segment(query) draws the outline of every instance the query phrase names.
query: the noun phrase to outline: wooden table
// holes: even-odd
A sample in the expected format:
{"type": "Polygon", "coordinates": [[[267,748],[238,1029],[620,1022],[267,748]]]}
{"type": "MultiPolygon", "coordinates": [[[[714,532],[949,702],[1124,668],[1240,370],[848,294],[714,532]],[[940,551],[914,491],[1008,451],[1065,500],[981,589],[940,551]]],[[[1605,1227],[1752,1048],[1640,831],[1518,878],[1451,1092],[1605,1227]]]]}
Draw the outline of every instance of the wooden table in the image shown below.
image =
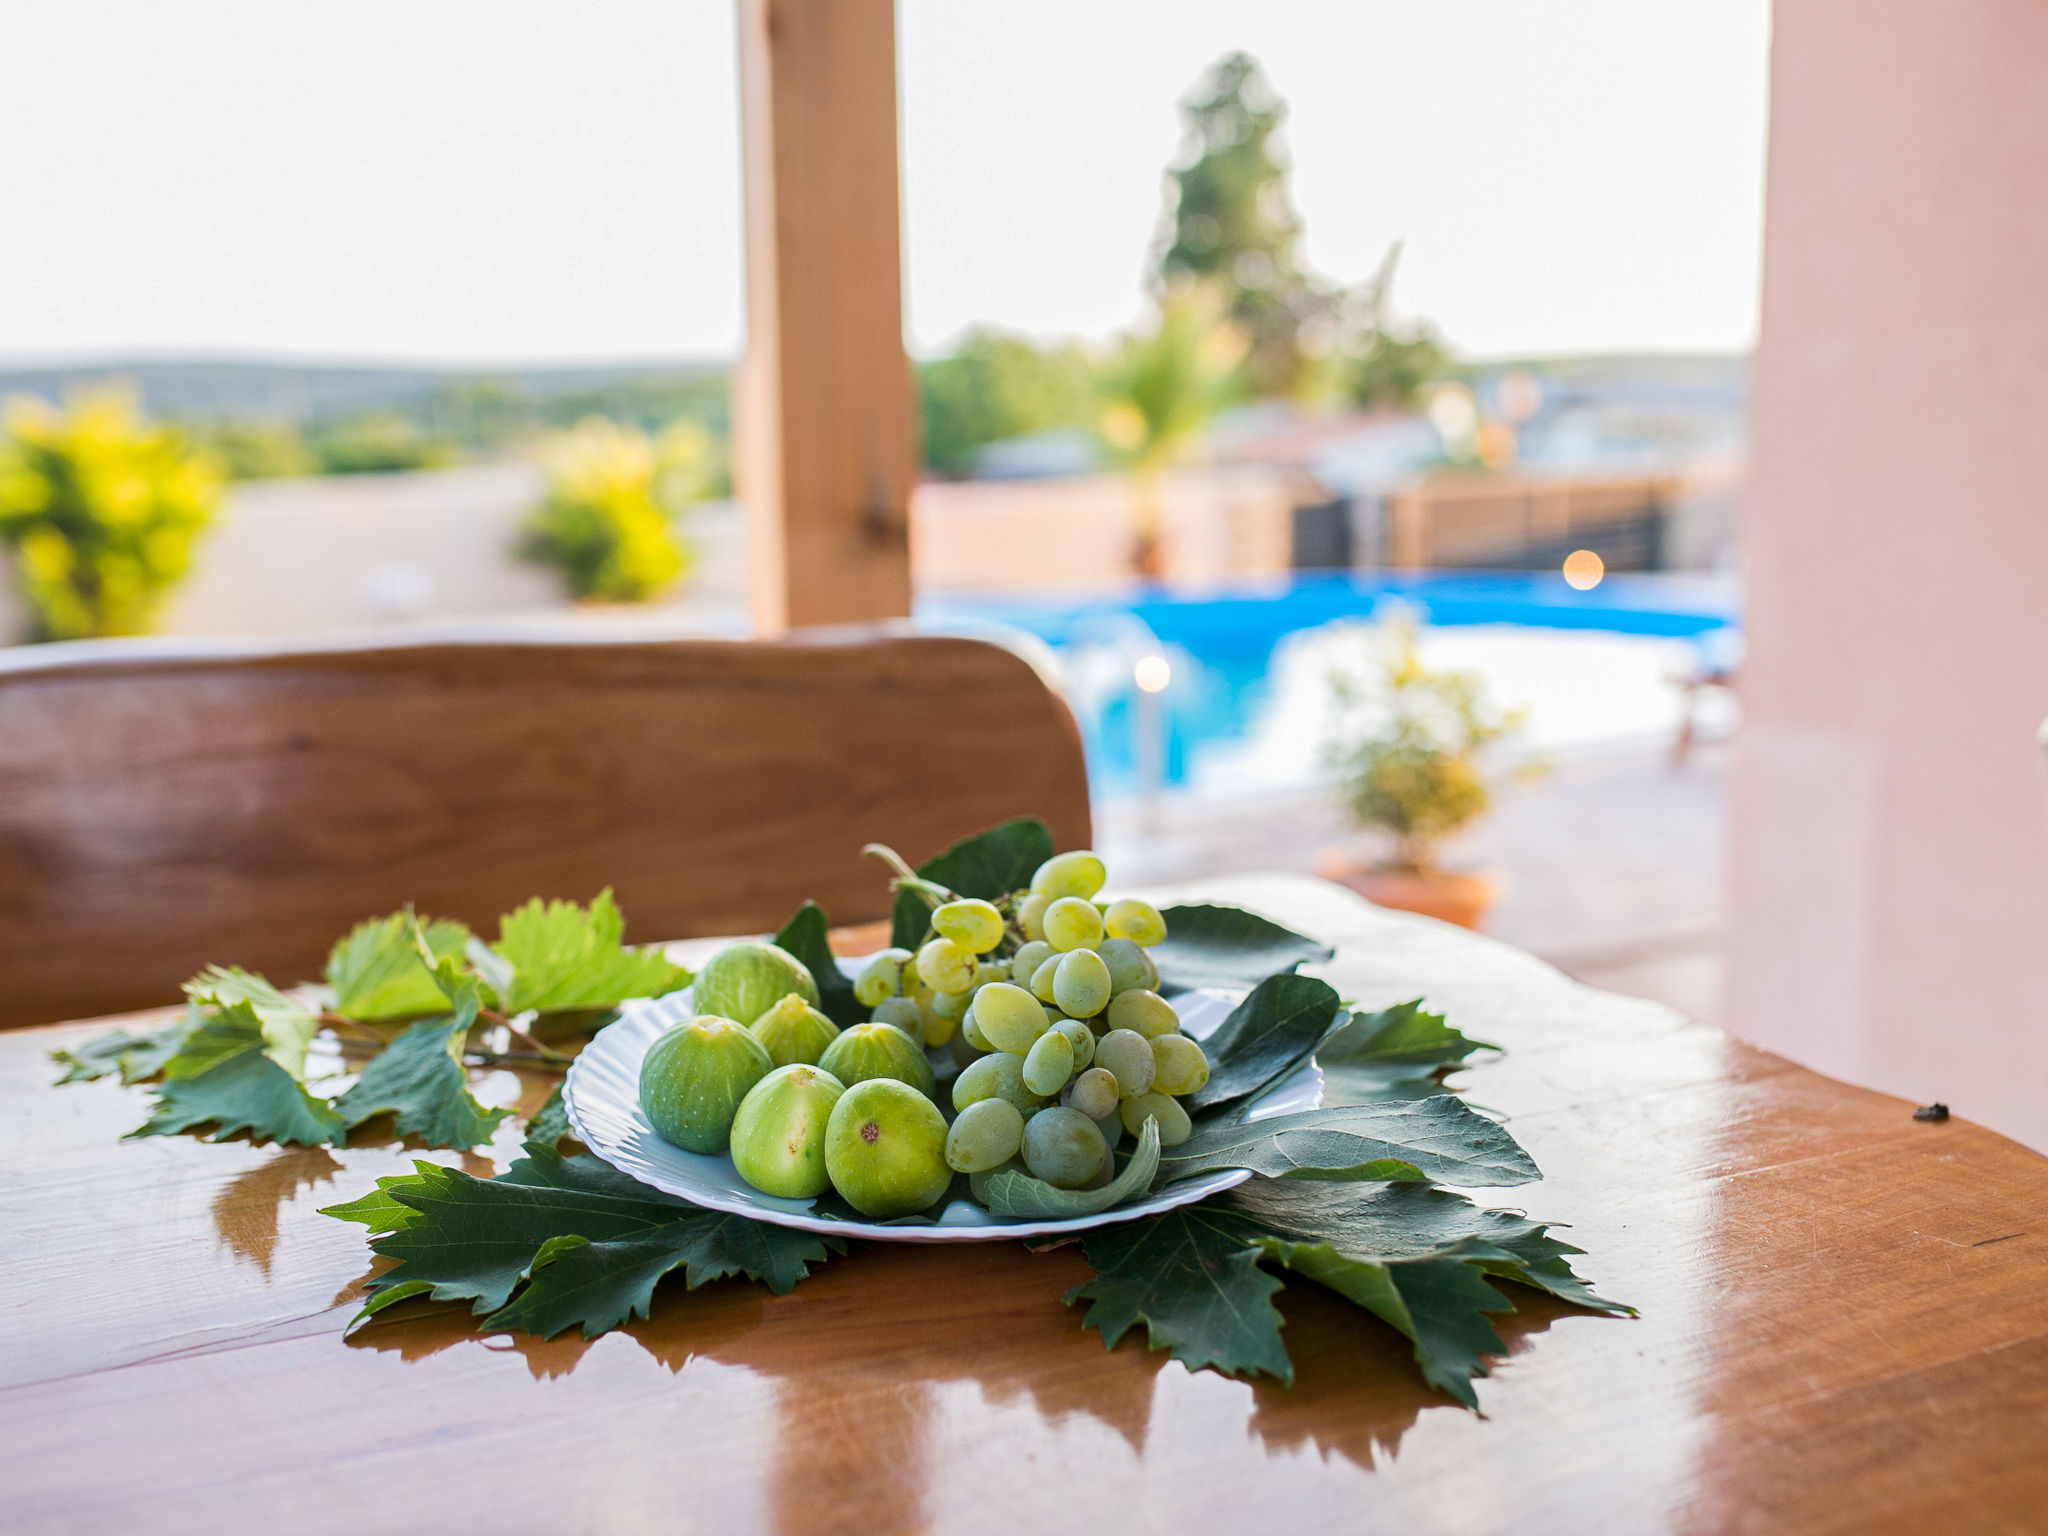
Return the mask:
{"type": "Polygon", "coordinates": [[[402,1149],[283,1150],[118,1137],[141,1119],[142,1094],[104,1082],[55,1090],[45,1050],[90,1034],[82,1024],[0,1036],[5,1333],[0,1365],[0,1525],[13,1532],[1219,1531],[1257,1532],[2035,1531],[2048,1517],[2048,1163],[1975,1125],[1914,1123],[1907,1103],[1832,1082],[1648,1004],[1588,991],[1503,945],[1374,909],[1319,881],[1263,876],[1178,889],[1254,906],[1340,947],[1325,975],[1367,1006],[1423,993],[1462,1027],[1509,1050],[1462,1078],[1470,1099],[1505,1112],[1547,1177],[1500,1200],[1571,1226],[1595,1286],[1642,1309],[1636,1322],[1578,1315],[1523,1294],[1479,1419],[1422,1388],[1397,1337],[1361,1312],[1298,1281],[1281,1298],[1299,1381],[1292,1389],[1186,1371],[1131,1339],[1111,1353],[1057,1299],[1087,1272],[1073,1248],[1035,1256],[1012,1244],[872,1249],[829,1264],[785,1298],[737,1281],[662,1293],[652,1322],[595,1341],[476,1335],[457,1308],[398,1311],[343,1341],[368,1258],[359,1229],[314,1214],[407,1162],[402,1149]]]}

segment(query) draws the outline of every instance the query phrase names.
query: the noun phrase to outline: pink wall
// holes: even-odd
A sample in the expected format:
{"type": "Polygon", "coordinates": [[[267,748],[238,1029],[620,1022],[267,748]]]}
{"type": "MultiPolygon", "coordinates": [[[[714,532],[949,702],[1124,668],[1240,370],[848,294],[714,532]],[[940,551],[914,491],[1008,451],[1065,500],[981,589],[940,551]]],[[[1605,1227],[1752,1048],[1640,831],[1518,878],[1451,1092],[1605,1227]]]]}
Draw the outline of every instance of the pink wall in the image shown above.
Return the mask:
{"type": "Polygon", "coordinates": [[[1731,1028],[1820,1069],[1922,1101],[1943,1098],[1961,1114],[2048,1149],[2048,768],[2034,734],[2048,710],[2048,3],[2024,0],[1779,0],[1775,25],[1763,315],[1753,394],[1753,462],[1743,528],[1750,646],[1733,794],[1731,1028]]]}

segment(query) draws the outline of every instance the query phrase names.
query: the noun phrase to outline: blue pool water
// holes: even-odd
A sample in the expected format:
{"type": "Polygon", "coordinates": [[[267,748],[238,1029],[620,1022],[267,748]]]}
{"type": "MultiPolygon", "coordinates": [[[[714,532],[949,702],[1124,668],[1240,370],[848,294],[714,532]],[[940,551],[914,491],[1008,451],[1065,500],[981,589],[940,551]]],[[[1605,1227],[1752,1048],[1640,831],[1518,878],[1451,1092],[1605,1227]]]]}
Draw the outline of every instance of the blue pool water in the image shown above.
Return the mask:
{"type": "Polygon", "coordinates": [[[1158,703],[1164,714],[1164,783],[1183,784],[1206,748],[1244,739],[1268,701],[1275,650],[1287,639],[1335,622],[1366,620],[1391,599],[1431,626],[1511,625],[1690,640],[1706,649],[1734,635],[1740,612],[1732,584],[1714,577],[1612,576],[1583,593],[1549,572],[1304,576],[1281,582],[1184,592],[1153,588],[1084,599],[936,594],[919,599],[918,618],[937,627],[991,622],[1014,627],[1048,644],[1066,668],[1097,791],[1132,788],[1136,778],[1130,658],[1154,651],[1170,658],[1173,679],[1158,703]]]}

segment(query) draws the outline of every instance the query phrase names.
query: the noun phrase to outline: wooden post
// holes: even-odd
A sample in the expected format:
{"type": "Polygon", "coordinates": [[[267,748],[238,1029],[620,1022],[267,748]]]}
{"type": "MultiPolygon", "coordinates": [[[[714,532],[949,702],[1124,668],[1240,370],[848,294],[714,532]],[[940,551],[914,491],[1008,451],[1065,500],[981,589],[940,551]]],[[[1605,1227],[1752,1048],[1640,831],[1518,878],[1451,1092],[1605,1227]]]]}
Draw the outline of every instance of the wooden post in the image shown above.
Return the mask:
{"type": "Polygon", "coordinates": [[[758,632],[908,615],[910,602],[908,500],[916,469],[911,378],[902,336],[894,0],[738,0],[749,343],[736,393],[738,488],[748,516],[752,608],[758,632]]]}

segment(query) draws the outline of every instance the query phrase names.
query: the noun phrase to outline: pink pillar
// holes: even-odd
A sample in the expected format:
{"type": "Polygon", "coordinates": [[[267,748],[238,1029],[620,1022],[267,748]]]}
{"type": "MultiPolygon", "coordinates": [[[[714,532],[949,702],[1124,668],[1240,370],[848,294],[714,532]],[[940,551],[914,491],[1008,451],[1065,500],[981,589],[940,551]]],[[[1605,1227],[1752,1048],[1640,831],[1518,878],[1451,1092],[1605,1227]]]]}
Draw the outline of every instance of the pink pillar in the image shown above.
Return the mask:
{"type": "Polygon", "coordinates": [[[1750,651],[1742,682],[1746,716],[1734,767],[1729,1022],[1737,1033],[1825,1071],[1922,1101],[1935,1100],[2039,1148],[2048,1148],[2048,765],[2034,736],[2048,710],[2048,4],[2027,0],[1778,0],[1775,25],[1762,329],[1754,376],[1753,462],[1744,529],[1750,651]]]}

